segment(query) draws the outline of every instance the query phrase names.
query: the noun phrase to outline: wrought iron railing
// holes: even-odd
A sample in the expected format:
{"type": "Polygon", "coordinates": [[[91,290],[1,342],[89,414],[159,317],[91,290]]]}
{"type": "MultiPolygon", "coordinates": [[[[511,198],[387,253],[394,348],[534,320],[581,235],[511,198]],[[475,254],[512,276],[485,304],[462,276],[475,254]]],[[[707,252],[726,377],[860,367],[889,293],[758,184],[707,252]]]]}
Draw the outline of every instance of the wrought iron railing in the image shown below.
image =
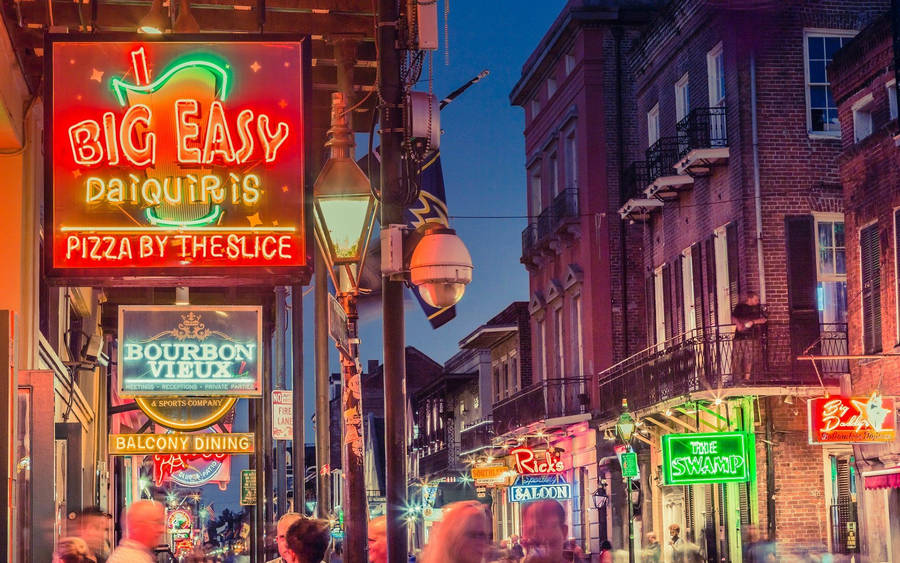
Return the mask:
{"type": "MultiPolygon", "coordinates": [[[[630,408],[637,410],[693,392],[740,386],[818,384],[818,377],[810,361],[796,359],[798,355],[838,356],[847,354],[846,324],[820,324],[819,337],[816,342],[799,342],[797,337],[792,337],[792,325],[768,322],[756,338],[734,341],[734,326],[728,325],[696,329],[644,350],[599,373],[599,414],[602,419],[618,416],[622,399],[627,399],[630,408]]],[[[818,374],[826,380],[848,372],[847,360],[818,360],[818,374]]]]}
{"type": "Polygon", "coordinates": [[[526,228],[522,232],[522,251],[523,255],[527,255],[536,245],[538,240],[538,230],[537,223],[529,223],[526,228]]]}
{"type": "Polygon", "coordinates": [[[547,207],[538,215],[536,222],[531,223],[522,231],[522,247],[523,255],[526,256],[536,247],[538,243],[556,232],[560,225],[570,219],[579,217],[578,189],[572,188],[563,190],[557,194],[547,207]]]}
{"type": "Polygon", "coordinates": [[[648,183],[653,181],[660,177],[673,176],[677,174],[674,168],[680,157],[683,149],[686,143],[686,138],[681,135],[676,136],[660,138],[646,150],[646,161],[648,178],[648,183]]]}
{"type": "Polygon", "coordinates": [[[480,448],[490,446],[494,435],[493,419],[483,419],[471,424],[461,431],[460,436],[460,448],[461,452],[470,452],[480,448]]]}
{"type": "Polygon", "coordinates": [[[680,154],[681,158],[693,149],[728,147],[726,111],[726,107],[706,107],[695,109],[676,124],[676,129],[684,139],[684,143],[681,149],[680,154]]]}
{"type": "Polygon", "coordinates": [[[540,420],[582,414],[589,411],[589,379],[585,377],[542,380],[533,384],[515,395],[494,404],[492,411],[492,417],[494,421],[494,433],[498,436],[540,420]]]}
{"type": "Polygon", "coordinates": [[[640,199],[644,198],[643,192],[646,188],[648,183],[647,164],[645,161],[637,161],[632,163],[623,172],[621,178],[621,202],[623,205],[630,199],[640,199]]]}
{"type": "Polygon", "coordinates": [[[421,456],[418,463],[419,473],[420,477],[437,474],[443,471],[459,468],[460,464],[459,460],[451,458],[451,451],[459,452],[459,444],[446,444],[448,445],[427,455],[421,456]]]}

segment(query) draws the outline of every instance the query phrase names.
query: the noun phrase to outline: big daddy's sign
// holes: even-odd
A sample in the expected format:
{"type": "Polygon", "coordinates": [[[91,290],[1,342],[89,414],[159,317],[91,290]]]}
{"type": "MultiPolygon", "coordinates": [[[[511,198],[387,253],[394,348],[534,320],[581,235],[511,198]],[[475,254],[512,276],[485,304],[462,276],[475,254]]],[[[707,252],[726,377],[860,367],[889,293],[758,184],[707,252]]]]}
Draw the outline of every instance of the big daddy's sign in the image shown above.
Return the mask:
{"type": "Polygon", "coordinates": [[[50,183],[48,211],[52,226],[51,268],[55,274],[74,277],[143,273],[159,275],[239,274],[263,271],[296,276],[307,264],[304,209],[304,41],[141,41],[125,40],[76,41],[51,39],[52,78],[48,87],[48,170],[50,183]]]}

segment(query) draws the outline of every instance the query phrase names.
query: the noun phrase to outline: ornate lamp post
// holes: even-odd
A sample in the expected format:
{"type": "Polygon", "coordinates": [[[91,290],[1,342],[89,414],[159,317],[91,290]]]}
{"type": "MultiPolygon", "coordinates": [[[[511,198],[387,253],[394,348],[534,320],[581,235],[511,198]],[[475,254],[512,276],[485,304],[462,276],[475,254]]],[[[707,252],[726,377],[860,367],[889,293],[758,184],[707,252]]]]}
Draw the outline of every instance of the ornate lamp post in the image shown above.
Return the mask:
{"type": "MultiPolygon", "coordinates": [[[[631,414],[628,410],[627,399],[623,399],[622,404],[623,411],[616,424],[616,431],[621,440],[626,446],[626,453],[631,451],[631,444],[636,426],[635,421],[631,414]]],[[[628,515],[628,545],[629,563],[634,563],[634,526],[633,528],[634,509],[631,496],[632,486],[632,479],[628,476],[623,476],[625,482],[627,495],[626,500],[628,515]]]]}
{"type": "Polygon", "coordinates": [[[363,563],[366,559],[367,535],[367,502],[364,479],[363,450],[362,401],[357,339],[357,302],[359,291],[359,281],[375,216],[376,203],[367,177],[352,158],[353,139],[346,118],[346,104],[342,93],[333,93],[330,138],[326,144],[331,150],[331,155],[319,175],[314,186],[315,229],[317,242],[347,319],[345,346],[338,340],[342,369],[342,410],[344,418],[342,442],[342,463],[345,481],[342,505],[346,525],[344,541],[347,563],[363,563]]]}

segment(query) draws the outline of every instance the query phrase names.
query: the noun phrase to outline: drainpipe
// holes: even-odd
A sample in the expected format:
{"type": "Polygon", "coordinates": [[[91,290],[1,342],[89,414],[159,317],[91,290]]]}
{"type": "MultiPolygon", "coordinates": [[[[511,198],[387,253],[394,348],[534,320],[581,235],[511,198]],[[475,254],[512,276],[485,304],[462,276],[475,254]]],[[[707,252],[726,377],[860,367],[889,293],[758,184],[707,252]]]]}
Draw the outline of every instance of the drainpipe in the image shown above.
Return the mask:
{"type": "Polygon", "coordinates": [[[752,145],[755,213],[757,262],[759,281],[759,295],[761,303],[766,304],[766,287],[763,255],[762,230],[761,194],[760,179],[759,150],[757,112],[756,75],[756,67],[755,54],[751,52],[750,59],[751,116],[752,145]]]}
{"type": "MultiPolygon", "coordinates": [[[[623,86],[622,44],[623,30],[621,26],[612,27],[612,33],[616,42],[616,126],[619,180],[620,185],[625,163],[625,142],[624,137],[623,86]]],[[[629,357],[629,315],[627,310],[628,298],[628,286],[627,275],[628,271],[626,257],[626,223],[621,217],[619,221],[620,239],[620,259],[622,298],[621,304],[622,308],[621,318],[624,337],[624,357],[629,357]]],[[[619,190],[621,195],[621,184],[619,190]]]]}

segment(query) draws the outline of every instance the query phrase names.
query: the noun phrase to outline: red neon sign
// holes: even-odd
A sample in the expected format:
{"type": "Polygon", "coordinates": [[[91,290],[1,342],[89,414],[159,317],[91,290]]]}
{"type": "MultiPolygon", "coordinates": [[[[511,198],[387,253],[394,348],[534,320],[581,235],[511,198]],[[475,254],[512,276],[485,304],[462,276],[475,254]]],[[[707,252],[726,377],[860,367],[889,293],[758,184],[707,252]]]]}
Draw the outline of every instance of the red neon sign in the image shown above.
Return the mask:
{"type": "Polygon", "coordinates": [[[893,442],[896,435],[896,424],[895,403],[893,398],[883,397],[877,392],[868,397],[852,397],[834,396],[808,400],[809,443],[830,443],[851,442],[855,443],[878,442],[893,442]]]}
{"type": "Polygon", "coordinates": [[[191,468],[191,461],[202,460],[207,462],[214,461],[221,463],[228,459],[228,454],[206,453],[208,454],[155,454],[153,457],[153,469],[154,481],[157,487],[163,486],[161,485],[175,473],[191,468]]]}
{"type": "Polygon", "coordinates": [[[304,124],[303,41],[150,42],[54,40],[51,44],[52,78],[49,94],[48,168],[51,184],[48,211],[52,224],[51,269],[68,277],[156,275],[195,275],[278,272],[295,277],[307,264],[304,207],[304,124]]]}
{"type": "Polygon", "coordinates": [[[525,447],[522,447],[511,450],[510,454],[514,456],[516,470],[521,475],[534,475],[551,474],[560,473],[566,469],[558,454],[549,450],[535,451],[531,448],[525,447]]]}

